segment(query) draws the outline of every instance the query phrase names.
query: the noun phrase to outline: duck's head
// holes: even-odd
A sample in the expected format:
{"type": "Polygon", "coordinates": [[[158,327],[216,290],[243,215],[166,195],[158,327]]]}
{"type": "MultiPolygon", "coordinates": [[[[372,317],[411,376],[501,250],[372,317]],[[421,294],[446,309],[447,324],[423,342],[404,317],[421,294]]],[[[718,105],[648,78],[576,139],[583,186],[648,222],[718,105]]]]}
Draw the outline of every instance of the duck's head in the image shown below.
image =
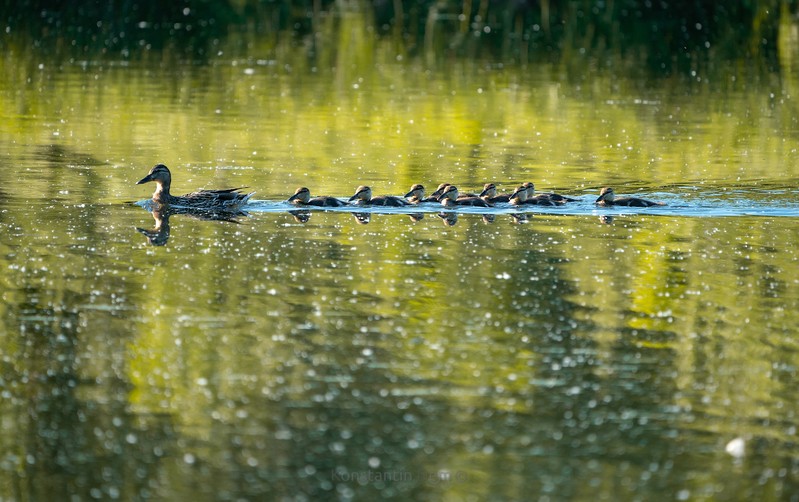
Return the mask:
{"type": "Polygon", "coordinates": [[[432,198],[440,199],[441,198],[443,193],[445,189],[451,185],[448,183],[441,183],[437,188],[431,195],[432,198]]]}
{"type": "Polygon", "coordinates": [[[354,195],[347,200],[351,202],[356,200],[359,201],[367,201],[371,200],[372,196],[372,192],[370,186],[359,186],[356,190],[354,195]]]}
{"type": "Polygon", "coordinates": [[[446,199],[453,201],[457,200],[458,196],[458,190],[456,186],[452,185],[448,185],[443,191],[441,197],[442,201],[446,199]]]}
{"type": "Polygon", "coordinates": [[[521,185],[523,186],[527,189],[526,194],[527,198],[528,198],[532,197],[535,191],[535,187],[533,183],[531,182],[526,182],[521,185]]]}
{"type": "Polygon", "coordinates": [[[148,175],[141,179],[135,184],[142,184],[153,181],[159,184],[169,184],[171,181],[171,174],[168,168],[163,164],[157,164],[149,171],[148,175]]]}
{"type": "Polygon", "coordinates": [[[525,185],[521,185],[510,195],[510,199],[512,203],[515,201],[519,202],[523,202],[527,200],[527,195],[528,189],[525,185]]]}
{"type": "Polygon", "coordinates": [[[307,187],[299,187],[295,192],[287,201],[295,204],[300,203],[307,204],[310,200],[311,196],[310,191],[307,187]]]}
{"type": "Polygon", "coordinates": [[[598,203],[603,201],[612,202],[614,201],[614,193],[613,188],[609,187],[602,188],[599,196],[594,203],[598,203]]]}
{"type": "Polygon", "coordinates": [[[419,184],[414,184],[408,193],[406,193],[404,197],[415,197],[420,199],[424,197],[424,192],[425,190],[423,185],[419,184]]]}
{"type": "Polygon", "coordinates": [[[481,197],[495,197],[497,193],[497,189],[495,184],[493,183],[485,183],[483,191],[478,195],[481,197]]]}

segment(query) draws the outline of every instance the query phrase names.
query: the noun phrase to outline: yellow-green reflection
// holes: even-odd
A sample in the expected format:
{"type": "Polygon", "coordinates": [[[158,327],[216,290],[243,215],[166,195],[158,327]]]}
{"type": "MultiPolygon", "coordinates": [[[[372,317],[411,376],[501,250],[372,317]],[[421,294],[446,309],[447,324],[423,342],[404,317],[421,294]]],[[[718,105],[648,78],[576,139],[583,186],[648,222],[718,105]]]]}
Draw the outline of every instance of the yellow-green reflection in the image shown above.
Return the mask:
{"type": "Polygon", "coordinates": [[[157,160],[172,165],[176,191],[249,184],[262,200],[283,200],[301,184],[320,194],[349,195],[359,183],[371,183],[379,193],[404,193],[413,182],[452,181],[469,190],[493,180],[507,189],[526,179],[579,196],[609,182],[622,189],[670,192],[689,201],[738,188],[736,197],[768,205],[772,199],[758,188],[793,190],[795,142],[791,102],[776,85],[699,84],[687,95],[667,84],[649,87],[598,73],[585,83],[564,78],[555,70],[488,70],[461,64],[442,74],[392,63],[376,48],[374,59],[339,69],[295,70],[238,60],[203,66],[66,64],[55,70],[9,56],[3,59],[0,200],[2,289],[0,491],[21,500],[68,495],[84,498],[258,498],[266,494],[374,498],[527,498],[531,493],[592,500],[686,494],[698,498],[781,498],[796,491],[797,465],[794,458],[797,309],[796,255],[797,223],[794,218],[702,217],[632,215],[600,221],[597,214],[531,216],[524,225],[503,214],[487,225],[479,214],[444,220],[432,212],[419,221],[400,215],[334,213],[256,212],[233,223],[177,213],[165,219],[124,202],[147,197],[150,190],[133,184],[157,160]],[[748,454],[738,462],[723,451],[727,441],[744,437],[748,454]],[[402,479],[358,481],[354,474],[392,472],[402,479]],[[452,478],[429,478],[443,471],[460,474],[452,478]]]}

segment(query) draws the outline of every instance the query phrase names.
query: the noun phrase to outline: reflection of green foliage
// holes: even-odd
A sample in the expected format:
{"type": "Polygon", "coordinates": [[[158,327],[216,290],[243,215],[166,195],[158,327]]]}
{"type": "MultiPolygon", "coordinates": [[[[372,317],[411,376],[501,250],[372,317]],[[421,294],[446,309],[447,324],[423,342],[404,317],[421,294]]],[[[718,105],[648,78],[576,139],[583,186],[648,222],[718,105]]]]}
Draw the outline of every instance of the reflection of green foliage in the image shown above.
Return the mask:
{"type": "Polygon", "coordinates": [[[542,59],[561,59],[584,65],[587,56],[603,60],[611,56],[646,62],[655,73],[686,72],[712,59],[760,58],[770,67],[777,59],[779,23],[792,16],[793,4],[771,0],[747,2],[700,2],[693,0],[650,2],[642,0],[543,2],[434,0],[365,2],[270,2],[259,0],[215,0],[196,2],[59,2],[52,0],[25,0],[21,2],[3,2],[0,12],[13,33],[27,33],[29,41],[75,54],[104,52],[128,54],[174,46],[194,58],[206,59],[215,53],[219,38],[231,31],[250,32],[261,38],[306,39],[312,55],[341,48],[317,43],[319,34],[331,29],[341,33],[343,43],[360,43],[345,38],[353,33],[342,20],[357,15],[368,27],[369,39],[378,36],[392,40],[400,53],[425,56],[427,60],[446,60],[453,56],[481,57],[526,63],[542,59]]]}

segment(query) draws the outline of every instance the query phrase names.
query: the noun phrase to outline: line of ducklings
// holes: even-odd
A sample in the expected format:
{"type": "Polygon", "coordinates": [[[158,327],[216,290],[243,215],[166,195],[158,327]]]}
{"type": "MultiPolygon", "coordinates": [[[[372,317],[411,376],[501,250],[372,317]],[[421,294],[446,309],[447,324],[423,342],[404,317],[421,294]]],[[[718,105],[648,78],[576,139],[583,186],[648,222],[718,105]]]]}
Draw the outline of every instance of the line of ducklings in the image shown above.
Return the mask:
{"type": "MultiPolygon", "coordinates": [[[[536,194],[534,184],[526,181],[510,194],[498,194],[495,183],[486,183],[481,193],[460,193],[456,186],[446,183],[441,184],[429,197],[425,197],[425,187],[420,184],[414,184],[404,196],[373,196],[371,186],[359,186],[354,194],[346,202],[338,198],[329,196],[311,197],[311,191],[306,187],[299,188],[286,201],[299,206],[336,207],[346,206],[352,203],[361,206],[401,207],[426,203],[438,203],[447,208],[462,206],[483,207],[492,207],[498,203],[508,203],[515,206],[535,205],[555,207],[578,200],[555,193],[544,193],[536,194]]],[[[644,199],[631,197],[616,198],[612,188],[605,186],[594,203],[605,206],[651,207],[665,204],[644,199]]]]}
{"type": "MultiPolygon", "coordinates": [[[[456,186],[446,183],[441,184],[429,197],[425,197],[425,187],[416,183],[404,197],[390,196],[373,196],[370,186],[359,186],[354,195],[345,202],[338,198],[326,196],[312,197],[308,187],[299,187],[287,201],[298,206],[339,207],[353,203],[359,206],[401,207],[424,203],[440,203],[443,207],[452,208],[461,206],[490,207],[498,203],[508,203],[515,206],[531,205],[550,206],[557,206],[578,200],[555,193],[546,193],[536,194],[534,184],[526,181],[510,194],[498,194],[496,184],[487,182],[480,194],[468,193],[460,193],[456,186]]],[[[171,195],[171,173],[165,165],[157,164],[137,184],[155,182],[156,188],[152,197],[153,202],[160,206],[176,206],[214,211],[239,211],[255,193],[240,192],[244,187],[219,190],[201,190],[180,196],[171,195]]],[[[594,203],[604,206],[621,206],[644,207],[656,206],[665,204],[644,199],[630,197],[616,198],[612,188],[604,187],[594,203]]]]}

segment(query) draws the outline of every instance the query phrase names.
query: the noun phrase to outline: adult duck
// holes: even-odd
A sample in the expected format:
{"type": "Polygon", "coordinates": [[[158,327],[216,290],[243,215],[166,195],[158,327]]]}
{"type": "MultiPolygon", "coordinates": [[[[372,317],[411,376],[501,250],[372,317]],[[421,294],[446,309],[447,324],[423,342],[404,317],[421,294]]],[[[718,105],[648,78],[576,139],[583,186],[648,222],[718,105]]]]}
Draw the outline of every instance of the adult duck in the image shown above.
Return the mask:
{"type": "Polygon", "coordinates": [[[201,190],[180,196],[175,196],[170,193],[171,183],[171,174],[168,168],[163,164],[156,164],[146,176],[137,182],[137,184],[156,182],[156,188],[151,199],[158,204],[208,210],[229,211],[238,211],[256,192],[246,193],[239,192],[245,187],[216,190],[201,190]]]}

